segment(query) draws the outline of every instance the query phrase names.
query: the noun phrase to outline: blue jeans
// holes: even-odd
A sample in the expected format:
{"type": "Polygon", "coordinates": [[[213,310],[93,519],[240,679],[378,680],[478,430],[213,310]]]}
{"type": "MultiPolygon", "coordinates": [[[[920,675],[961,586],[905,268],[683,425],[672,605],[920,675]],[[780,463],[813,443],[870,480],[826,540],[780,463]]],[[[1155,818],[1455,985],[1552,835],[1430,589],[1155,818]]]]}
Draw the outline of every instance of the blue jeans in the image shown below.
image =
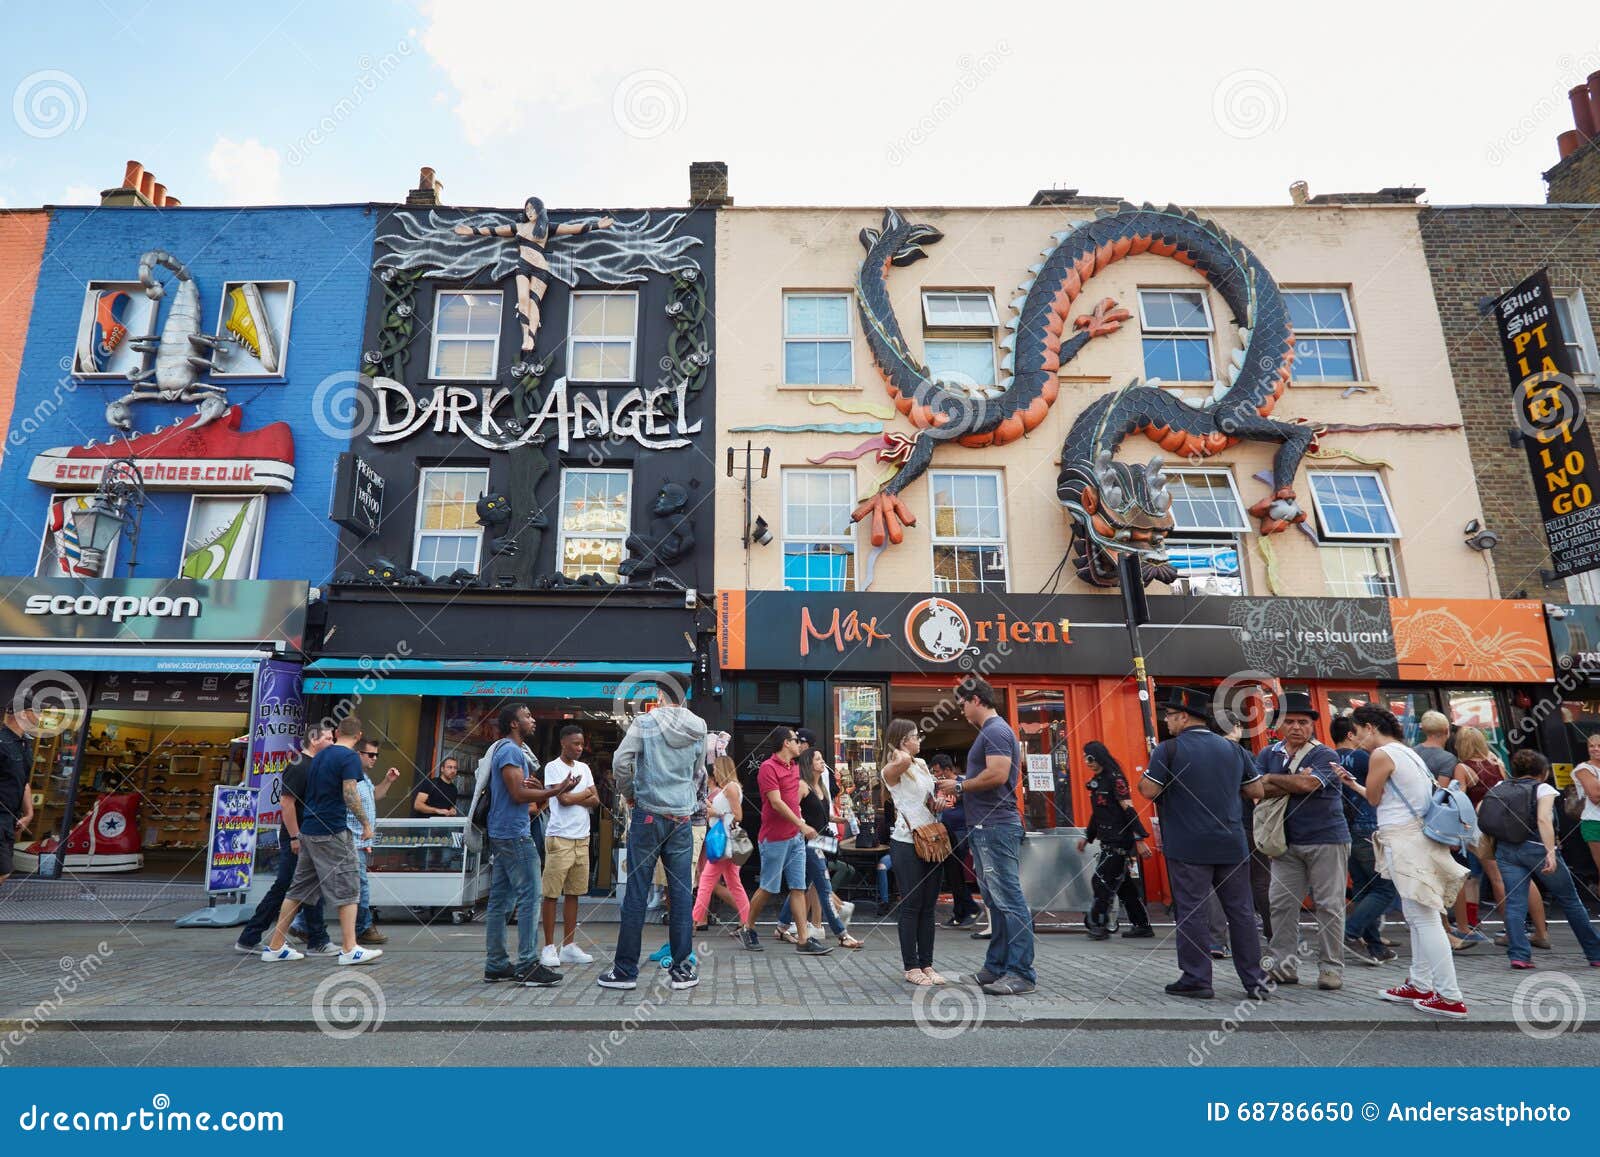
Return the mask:
{"type": "Polygon", "coordinates": [[[511,839],[488,839],[493,858],[486,918],[486,971],[500,971],[511,966],[506,946],[507,913],[515,906],[518,924],[518,967],[528,967],[537,962],[541,907],[541,878],[534,843],[530,835],[511,839]]]}
{"type": "Polygon", "coordinates": [[[1034,967],[1034,939],[1031,914],[1021,889],[1019,867],[1020,848],[1023,836],[1021,825],[975,826],[970,829],[970,840],[977,878],[991,917],[992,936],[983,968],[992,975],[1020,977],[1031,984],[1037,982],[1034,967]]]}
{"type": "Polygon", "coordinates": [[[1370,834],[1353,834],[1348,866],[1353,886],[1352,897],[1346,912],[1345,938],[1359,938],[1375,953],[1382,948],[1381,919],[1395,904],[1398,894],[1392,882],[1378,873],[1370,834]]]}
{"type": "MultiPolygon", "coordinates": [[[[830,880],[823,854],[807,846],[806,853],[807,887],[815,888],[825,923],[836,936],[843,936],[847,929],[834,911],[830,880]]],[[[778,918],[780,925],[786,925],[792,921],[791,893],[786,892],[778,918]]]]}
{"type": "Polygon", "coordinates": [[[372,852],[358,848],[357,854],[360,884],[355,932],[358,937],[369,930],[373,924],[370,902],[370,890],[368,872],[368,861],[372,852]]]}
{"type": "Polygon", "coordinates": [[[670,906],[669,943],[673,962],[686,962],[693,951],[693,897],[691,876],[693,869],[693,838],[690,820],[634,810],[629,824],[626,886],[613,965],[613,974],[622,979],[637,979],[642,932],[654,868],[658,858],[664,863],[670,906]]]}
{"type": "Polygon", "coordinates": [[[1505,923],[1508,940],[1508,958],[1513,961],[1530,961],[1531,948],[1527,931],[1528,887],[1536,874],[1560,907],[1590,962],[1600,960],[1600,940],[1577,893],[1570,873],[1559,852],[1555,855],[1555,870],[1548,875],[1541,872],[1546,851],[1540,840],[1529,840],[1519,844],[1498,844],[1495,853],[1505,887],[1505,923]]]}
{"type": "MultiPolygon", "coordinates": [[[[276,924],[284,898],[291,884],[298,858],[290,843],[280,834],[278,866],[274,882],[239,935],[238,942],[250,946],[259,945],[265,936],[276,924]]],[[[304,928],[308,931],[308,947],[314,950],[330,943],[320,900],[317,904],[303,907],[300,914],[306,917],[304,928]]],[[[300,924],[298,914],[295,923],[300,924]]]]}

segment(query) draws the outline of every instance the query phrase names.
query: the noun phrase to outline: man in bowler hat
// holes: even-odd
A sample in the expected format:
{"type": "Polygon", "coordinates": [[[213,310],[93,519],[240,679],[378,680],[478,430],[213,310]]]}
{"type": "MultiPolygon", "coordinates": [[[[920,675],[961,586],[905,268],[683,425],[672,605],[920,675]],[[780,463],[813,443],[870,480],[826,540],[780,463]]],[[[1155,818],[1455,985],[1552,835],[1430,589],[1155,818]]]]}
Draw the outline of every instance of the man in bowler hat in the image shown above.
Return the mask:
{"type": "Polygon", "coordinates": [[[1204,999],[1213,998],[1213,963],[1209,952],[1208,899],[1214,892],[1226,916],[1235,968],[1248,996],[1260,999],[1269,993],[1268,979],[1261,966],[1261,952],[1250,888],[1250,848],[1243,825],[1243,799],[1261,799],[1260,774],[1240,747],[1206,727],[1211,705],[1208,694],[1191,688],[1173,688],[1163,706],[1164,721],[1171,737],[1156,746],[1139,787],[1140,793],[1156,802],[1176,917],[1180,979],[1165,988],[1170,995],[1204,999]]]}

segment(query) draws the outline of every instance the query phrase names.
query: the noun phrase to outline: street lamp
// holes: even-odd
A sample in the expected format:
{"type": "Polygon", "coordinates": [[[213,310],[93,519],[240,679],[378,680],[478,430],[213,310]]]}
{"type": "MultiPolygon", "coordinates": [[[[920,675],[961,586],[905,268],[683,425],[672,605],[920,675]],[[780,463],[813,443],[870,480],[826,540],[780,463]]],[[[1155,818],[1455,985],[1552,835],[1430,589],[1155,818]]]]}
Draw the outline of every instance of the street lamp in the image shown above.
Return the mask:
{"type": "Polygon", "coordinates": [[[86,509],[76,513],[74,517],[84,564],[99,574],[103,569],[106,555],[121,534],[127,533],[130,551],[128,573],[131,578],[136,572],[138,538],[146,496],[139,469],[133,459],[117,459],[106,464],[99,484],[86,509]]]}

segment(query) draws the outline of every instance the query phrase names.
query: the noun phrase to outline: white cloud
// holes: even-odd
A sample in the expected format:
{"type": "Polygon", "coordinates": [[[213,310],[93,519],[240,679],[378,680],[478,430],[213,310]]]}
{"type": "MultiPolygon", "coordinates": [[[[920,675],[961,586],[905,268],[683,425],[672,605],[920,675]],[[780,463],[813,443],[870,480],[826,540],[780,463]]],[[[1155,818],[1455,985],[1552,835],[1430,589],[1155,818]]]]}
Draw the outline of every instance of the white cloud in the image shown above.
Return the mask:
{"type": "Polygon", "coordinates": [[[254,137],[239,141],[219,135],[208,157],[208,167],[211,177],[221,188],[227,203],[252,204],[272,203],[278,199],[281,182],[281,160],[278,151],[263,145],[254,137]]]}

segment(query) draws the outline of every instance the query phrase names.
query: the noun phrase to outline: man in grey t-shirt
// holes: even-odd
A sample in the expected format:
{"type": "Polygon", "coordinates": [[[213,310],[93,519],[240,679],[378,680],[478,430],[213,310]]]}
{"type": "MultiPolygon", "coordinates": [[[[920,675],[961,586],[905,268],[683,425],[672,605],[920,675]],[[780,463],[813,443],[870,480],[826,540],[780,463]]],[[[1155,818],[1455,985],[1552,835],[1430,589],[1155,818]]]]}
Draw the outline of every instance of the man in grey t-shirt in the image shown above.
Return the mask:
{"type": "Polygon", "coordinates": [[[1450,733],[1450,723],[1446,716],[1436,711],[1427,711],[1418,722],[1424,738],[1422,742],[1413,748],[1423,761],[1438,786],[1443,787],[1453,778],[1458,761],[1455,755],[1446,748],[1450,733]]]}

